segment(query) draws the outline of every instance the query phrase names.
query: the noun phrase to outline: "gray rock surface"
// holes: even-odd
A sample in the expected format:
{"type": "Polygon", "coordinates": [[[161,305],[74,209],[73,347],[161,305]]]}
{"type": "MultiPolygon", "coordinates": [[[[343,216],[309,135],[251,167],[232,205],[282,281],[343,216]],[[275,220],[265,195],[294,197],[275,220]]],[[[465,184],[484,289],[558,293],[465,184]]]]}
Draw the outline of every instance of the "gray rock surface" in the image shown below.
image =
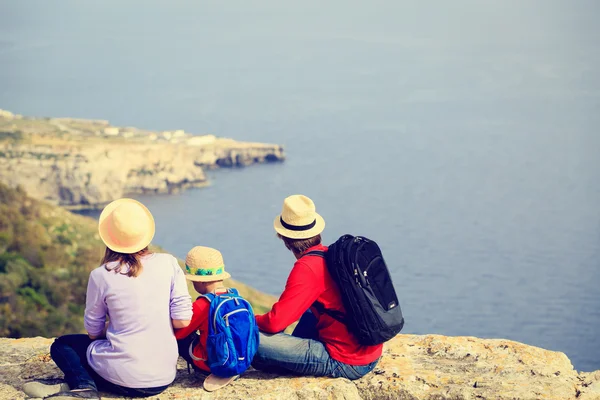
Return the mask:
{"type": "MultiPolygon", "coordinates": [[[[205,392],[201,386],[203,377],[197,374],[188,374],[184,364],[180,363],[176,381],[168,390],[153,399],[253,399],[310,400],[314,399],[347,400],[365,399],[374,400],[440,400],[511,399],[600,400],[600,371],[589,373],[578,373],[564,354],[505,340],[497,340],[462,337],[399,335],[385,345],[384,355],[374,371],[361,379],[353,382],[343,379],[280,376],[249,370],[241,378],[222,390],[212,393],[205,392]]],[[[0,338],[0,399],[22,399],[27,397],[19,390],[26,381],[39,379],[57,382],[63,377],[47,353],[52,340],[43,338],[12,339],[0,338]]],[[[103,399],[120,399],[109,394],[103,394],[103,399]]]]}

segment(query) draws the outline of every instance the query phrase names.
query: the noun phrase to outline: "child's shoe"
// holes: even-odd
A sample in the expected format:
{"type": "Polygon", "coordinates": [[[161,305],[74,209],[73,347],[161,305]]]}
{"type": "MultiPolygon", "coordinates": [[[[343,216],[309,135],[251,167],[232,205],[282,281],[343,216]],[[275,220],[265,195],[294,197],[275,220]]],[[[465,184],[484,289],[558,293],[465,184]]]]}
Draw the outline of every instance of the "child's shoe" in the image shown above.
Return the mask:
{"type": "Polygon", "coordinates": [[[230,383],[237,379],[240,375],[236,375],[232,377],[220,377],[211,373],[204,381],[203,386],[205,390],[210,392],[215,391],[221,388],[226,386],[230,383]]]}

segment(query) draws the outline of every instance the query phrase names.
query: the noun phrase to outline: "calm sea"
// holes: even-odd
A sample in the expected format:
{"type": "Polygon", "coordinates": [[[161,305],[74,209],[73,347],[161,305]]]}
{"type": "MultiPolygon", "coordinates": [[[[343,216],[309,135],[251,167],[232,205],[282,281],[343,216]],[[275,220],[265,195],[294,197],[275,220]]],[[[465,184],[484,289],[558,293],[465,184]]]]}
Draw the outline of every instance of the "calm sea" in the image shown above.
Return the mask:
{"type": "Polygon", "coordinates": [[[289,160],[282,164],[210,172],[212,186],[173,196],[140,197],[154,213],[158,228],[155,241],[181,258],[194,245],[214,246],[224,253],[227,269],[238,279],[273,294],[280,294],[293,261],[271,228],[285,196],[300,192],[313,198],[326,221],[325,240],[330,243],[343,233],[362,234],[379,242],[390,267],[406,317],[406,332],[505,338],[567,353],[578,370],[600,370],[600,26],[597,22],[600,6],[596,1],[459,0],[455,1],[288,2],[240,1],[225,2],[79,1],[0,2],[0,107],[27,115],[62,116],[109,119],[113,124],[154,129],[176,129],[286,145],[289,160]]]}

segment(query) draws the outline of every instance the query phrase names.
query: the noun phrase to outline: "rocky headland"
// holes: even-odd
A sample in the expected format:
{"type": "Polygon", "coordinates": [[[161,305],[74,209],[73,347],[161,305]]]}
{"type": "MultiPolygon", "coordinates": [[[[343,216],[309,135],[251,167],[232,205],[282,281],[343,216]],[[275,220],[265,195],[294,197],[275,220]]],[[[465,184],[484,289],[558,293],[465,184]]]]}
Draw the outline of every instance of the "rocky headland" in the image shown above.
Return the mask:
{"type": "MultiPolygon", "coordinates": [[[[353,382],[343,379],[279,376],[250,369],[241,378],[222,390],[212,393],[205,392],[201,386],[204,376],[188,373],[184,363],[180,363],[176,380],[167,391],[152,399],[200,399],[311,400],[315,399],[342,400],[458,400],[484,399],[513,400],[517,399],[600,400],[600,370],[593,373],[580,373],[574,370],[570,361],[563,353],[550,351],[511,341],[460,337],[399,335],[385,345],[384,355],[374,371],[361,379],[353,382]]],[[[20,389],[25,382],[38,379],[53,382],[62,379],[62,373],[58,370],[48,354],[52,339],[39,338],[0,339],[0,399],[23,399],[27,397],[20,389]]],[[[103,399],[120,399],[112,394],[105,393],[103,399]]]]}
{"type": "Polygon", "coordinates": [[[207,184],[204,168],[240,167],[258,163],[278,162],[285,160],[284,149],[278,145],[241,142],[212,135],[192,135],[181,130],[156,132],[130,127],[112,127],[108,121],[65,118],[30,118],[0,110],[0,181],[13,187],[20,186],[32,197],[67,207],[90,207],[99,206],[128,194],[143,193],[169,193],[190,187],[202,186],[207,184]]]}

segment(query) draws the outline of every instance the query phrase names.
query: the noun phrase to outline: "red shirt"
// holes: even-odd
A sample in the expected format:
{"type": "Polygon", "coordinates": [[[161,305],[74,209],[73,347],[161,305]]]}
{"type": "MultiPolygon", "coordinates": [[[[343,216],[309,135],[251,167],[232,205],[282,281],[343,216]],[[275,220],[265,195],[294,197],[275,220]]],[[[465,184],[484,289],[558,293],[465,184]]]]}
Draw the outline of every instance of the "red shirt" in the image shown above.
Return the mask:
{"type": "MultiPolygon", "coordinates": [[[[267,314],[256,316],[257,325],[261,331],[268,333],[279,333],[301,317],[304,312],[310,308],[312,312],[318,319],[317,326],[319,340],[324,344],[330,356],[337,361],[352,365],[366,365],[381,357],[383,345],[366,346],[359,344],[355,336],[349,332],[345,324],[324,313],[320,314],[312,305],[315,301],[319,301],[327,309],[345,312],[340,293],[336,283],[332,279],[327,269],[323,258],[316,256],[306,256],[297,260],[289,276],[284,290],[278,301],[267,314]]],[[[316,250],[327,251],[327,247],[319,245],[309,248],[306,252],[316,250]]]]}
{"type": "Polygon", "coordinates": [[[192,353],[194,357],[194,364],[199,368],[210,373],[210,369],[203,360],[207,359],[206,343],[208,334],[208,322],[210,303],[206,298],[199,297],[192,305],[193,315],[190,325],[186,327],[175,331],[175,336],[177,340],[183,339],[195,331],[199,331],[200,339],[193,349],[192,353]]]}

